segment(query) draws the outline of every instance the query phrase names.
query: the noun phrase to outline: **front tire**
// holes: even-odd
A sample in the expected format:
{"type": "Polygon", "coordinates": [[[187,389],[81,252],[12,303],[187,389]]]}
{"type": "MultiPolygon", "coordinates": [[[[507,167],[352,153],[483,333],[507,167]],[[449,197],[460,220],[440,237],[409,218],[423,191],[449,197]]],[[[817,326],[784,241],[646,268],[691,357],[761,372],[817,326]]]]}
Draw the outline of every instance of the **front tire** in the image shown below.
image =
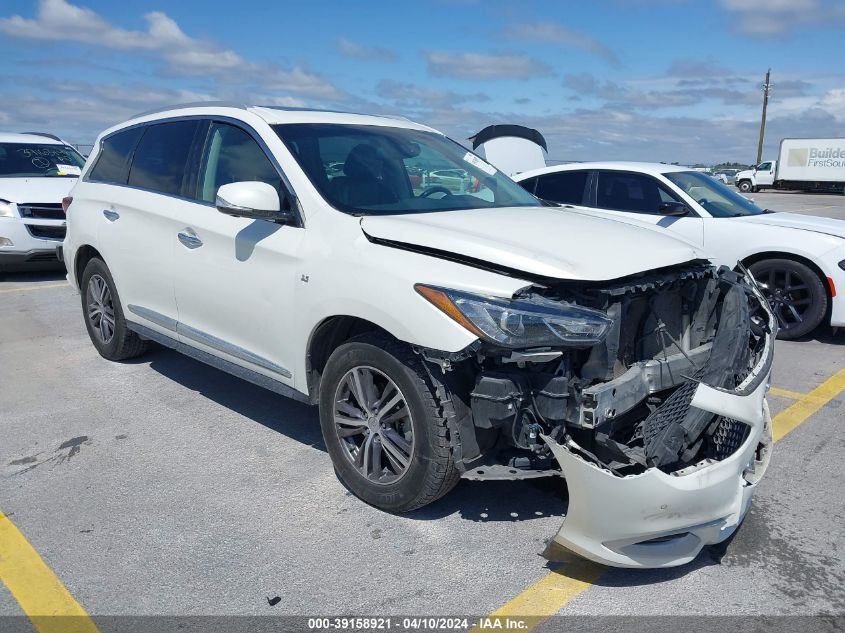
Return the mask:
{"type": "Polygon", "coordinates": [[[396,513],[408,512],[437,500],[457,484],[459,476],[452,457],[445,415],[420,358],[405,344],[382,334],[370,333],[355,338],[337,348],[330,357],[323,373],[320,390],[320,419],[323,436],[338,477],[349,490],[366,502],[385,511],[396,513]]]}
{"type": "Polygon", "coordinates": [[[742,180],[738,185],[738,189],[743,193],[747,193],[751,192],[753,188],[751,182],[746,180],[742,180]]]}
{"type": "Polygon", "coordinates": [[[100,355],[109,360],[116,361],[125,360],[142,354],[149,348],[149,341],[143,340],[134,332],[128,329],[114,281],[107,266],[101,259],[93,258],[87,264],[83,272],[80,288],[84,318],[90,339],[100,355]]]}
{"type": "Polygon", "coordinates": [[[752,264],[749,269],[769,302],[778,321],[779,329],[778,338],[785,340],[800,338],[810,333],[819,326],[827,313],[828,297],[824,284],[816,272],[801,262],[788,259],[766,259],[752,264]]]}

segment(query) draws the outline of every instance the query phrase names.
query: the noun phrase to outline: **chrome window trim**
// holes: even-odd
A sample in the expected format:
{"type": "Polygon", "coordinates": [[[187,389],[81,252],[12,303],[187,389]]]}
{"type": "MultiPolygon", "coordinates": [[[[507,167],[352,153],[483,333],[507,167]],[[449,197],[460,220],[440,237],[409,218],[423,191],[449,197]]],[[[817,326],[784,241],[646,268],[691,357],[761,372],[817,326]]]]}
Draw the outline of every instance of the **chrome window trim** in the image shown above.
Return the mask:
{"type": "MultiPolygon", "coordinates": [[[[97,161],[99,161],[103,143],[112,136],[136,128],[189,120],[199,120],[211,123],[217,122],[229,124],[241,129],[251,136],[258,144],[280,177],[287,194],[290,198],[292,209],[297,218],[297,224],[292,226],[304,227],[304,214],[301,207],[300,200],[275,155],[264,140],[252,126],[239,119],[222,115],[200,114],[202,115],[187,115],[161,118],[132,124],[113,131],[101,138],[97,147],[97,161]]],[[[89,180],[90,173],[93,169],[93,164],[91,169],[87,169],[81,178],[83,182],[101,185],[116,186],[195,203],[207,207],[216,208],[214,203],[175,194],[165,193],[152,189],[135,186],[124,183],[111,183],[89,180]]],[[[129,165],[134,161],[134,150],[129,165]]],[[[199,152],[204,152],[205,142],[199,152]]]]}

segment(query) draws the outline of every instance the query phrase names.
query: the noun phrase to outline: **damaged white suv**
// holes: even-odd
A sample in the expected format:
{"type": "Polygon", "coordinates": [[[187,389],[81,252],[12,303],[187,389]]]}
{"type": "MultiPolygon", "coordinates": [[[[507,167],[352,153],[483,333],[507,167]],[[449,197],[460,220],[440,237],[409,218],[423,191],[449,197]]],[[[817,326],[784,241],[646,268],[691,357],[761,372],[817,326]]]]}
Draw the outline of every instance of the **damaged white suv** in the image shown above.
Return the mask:
{"type": "Polygon", "coordinates": [[[769,458],[771,431],[766,402],[775,324],[764,299],[746,274],[712,268],[695,246],[636,223],[598,218],[544,204],[485,162],[436,131],[406,120],[331,112],[214,104],[185,106],[139,116],[102,134],[71,196],[64,252],[71,284],[80,289],[85,325],[98,352],[112,361],[138,356],[153,340],[283,394],[318,405],[326,446],[339,478],[362,500],[391,512],[411,511],[444,496],[461,477],[507,479],[564,475],[570,492],[567,516],[556,541],[591,559],[616,566],[669,566],[691,561],[704,545],[726,539],[740,523],[769,458]],[[428,182],[428,173],[461,169],[471,184],[460,192],[428,182]]]}

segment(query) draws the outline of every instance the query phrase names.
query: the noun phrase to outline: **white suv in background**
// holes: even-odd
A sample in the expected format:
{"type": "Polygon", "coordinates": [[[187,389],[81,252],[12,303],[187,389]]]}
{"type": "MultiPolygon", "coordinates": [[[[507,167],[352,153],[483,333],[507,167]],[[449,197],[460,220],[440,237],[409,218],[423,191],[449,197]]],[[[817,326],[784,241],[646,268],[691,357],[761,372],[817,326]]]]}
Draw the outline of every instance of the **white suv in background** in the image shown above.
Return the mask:
{"type": "Polygon", "coordinates": [[[282,394],[317,405],[325,443],[338,476],[360,499],[390,512],[407,512],[438,499],[463,478],[508,479],[563,475],[568,481],[569,506],[556,542],[597,561],[617,566],[669,566],[691,561],[706,544],[725,540],[739,525],[768,462],[771,430],[765,398],[772,359],[774,319],[750,277],[710,266],[696,246],[639,223],[598,218],[543,203],[467,149],[434,130],[403,119],[318,111],[214,104],[194,105],[141,115],[102,133],[69,202],[65,259],[70,283],[81,291],[82,313],[93,344],[103,357],[118,361],[142,354],[153,340],[282,394]],[[465,171],[475,184],[470,192],[419,184],[415,176],[436,169],[465,171]]]}
{"type": "Polygon", "coordinates": [[[0,272],[60,266],[56,253],[56,247],[65,237],[65,214],[61,203],[78,178],[85,160],[76,150],[55,136],[37,133],[13,134],[0,133],[0,272]]]}

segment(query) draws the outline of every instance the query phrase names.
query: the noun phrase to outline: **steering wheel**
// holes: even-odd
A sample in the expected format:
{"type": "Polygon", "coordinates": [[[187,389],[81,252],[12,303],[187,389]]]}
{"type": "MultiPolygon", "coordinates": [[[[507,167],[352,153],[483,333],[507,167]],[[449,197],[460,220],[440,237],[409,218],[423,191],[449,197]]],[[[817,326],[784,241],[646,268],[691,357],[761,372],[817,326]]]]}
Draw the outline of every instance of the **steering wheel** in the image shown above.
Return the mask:
{"type": "Polygon", "coordinates": [[[418,197],[422,198],[426,198],[435,193],[442,193],[448,196],[454,195],[452,191],[447,188],[443,186],[436,185],[428,187],[420,193],[418,197]]]}

